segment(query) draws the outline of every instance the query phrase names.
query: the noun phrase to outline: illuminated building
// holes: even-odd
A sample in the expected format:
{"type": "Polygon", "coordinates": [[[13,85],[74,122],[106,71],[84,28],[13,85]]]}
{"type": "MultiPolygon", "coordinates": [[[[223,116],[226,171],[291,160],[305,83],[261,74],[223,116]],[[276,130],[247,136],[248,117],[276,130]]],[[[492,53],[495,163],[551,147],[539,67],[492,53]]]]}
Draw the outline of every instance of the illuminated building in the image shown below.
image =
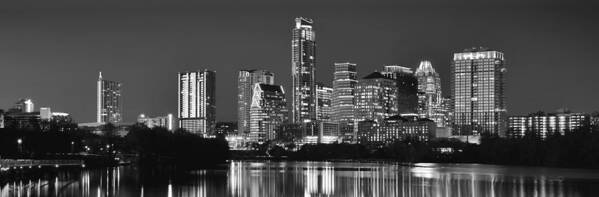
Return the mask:
{"type": "Polygon", "coordinates": [[[404,116],[396,115],[385,119],[381,122],[377,122],[369,120],[359,122],[358,141],[361,143],[375,145],[382,145],[409,138],[421,141],[427,141],[434,136],[436,129],[436,125],[432,120],[424,118],[424,119],[417,116],[404,116]]]}
{"type": "Polygon", "coordinates": [[[332,110],[331,121],[339,123],[340,129],[342,134],[346,135],[353,132],[353,124],[355,116],[354,114],[355,100],[355,89],[357,85],[357,77],[356,64],[347,62],[345,63],[334,63],[335,68],[334,75],[333,87],[332,110]]]}
{"type": "Polygon", "coordinates": [[[104,80],[100,71],[99,76],[97,83],[97,123],[120,123],[122,120],[122,114],[123,110],[121,94],[122,87],[121,83],[114,81],[104,80]]]}
{"type": "Polygon", "coordinates": [[[424,60],[426,61],[421,61],[419,66],[416,70],[415,75],[418,81],[418,90],[419,94],[418,99],[418,113],[421,118],[427,118],[433,120],[437,125],[437,127],[445,127],[447,124],[447,114],[443,112],[442,106],[443,102],[441,85],[441,80],[439,75],[432,66],[430,61],[424,60]]]}
{"type": "Polygon", "coordinates": [[[29,113],[34,112],[34,104],[32,100],[28,98],[26,99],[20,99],[15,105],[12,110],[20,111],[21,112],[29,113]]]}
{"type": "Polygon", "coordinates": [[[264,70],[240,70],[238,74],[238,97],[237,101],[238,105],[238,127],[237,129],[240,135],[249,133],[250,112],[250,108],[253,94],[253,88],[256,83],[260,83],[274,85],[274,73],[264,70]]]}
{"type": "Polygon", "coordinates": [[[389,66],[384,66],[384,70],[381,74],[396,81],[397,90],[398,114],[416,114],[418,105],[418,79],[414,75],[413,71],[409,68],[395,65],[387,65],[389,66]]]}
{"type": "Polygon", "coordinates": [[[177,124],[175,118],[173,114],[168,114],[165,116],[153,117],[149,117],[144,114],[140,114],[138,117],[137,122],[146,125],[148,128],[161,127],[165,128],[170,131],[174,131],[177,127],[177,124]]]}
{"type": "Polygon", "coordinates": [[[467,49],[460,53],[455,53],[451,67],[451,96],[454,103],[453,108],[454,112],[453,117],[453,129],[454,135],[478,135],[482,133],[497,134],[501,136],[505,136],[506,124],[506,106],[504,94],[504,76],[506,71],[504,63],[504,55],[502,52],[490,50],[482,48],[474,48],[472,49],[467,49]]]}
{"type": "Polygon", "coordinates": [[[316,86],[316,94],[317,102],[316,106],[317,120],[320,121],[327,121],[331,119],[332,113],[332,104],[333,88],[325,86],[321,83],[317,83],[316,86]]]}
{"type": "Polygon", "coordinates": [[[276,134],[275,130],[287,120],[287,105],[285,97],[285,93],[282,86],[265,84],[255,84],[251,107],[250,110],[250,127],[249,140],[255,142],[263,142],[268,140],[272,140],[276,138],[276,134]]]}
{"type": "Polygon", "coordinates": [[[543,139],[550,135],[557,134],[563,135],[569,132],[573,132],[583,128],[589,128],[590,124],[590,117],[588,114],[576,113],[567,113],[547,114],[540,112],[542,113],[535,113],[524,116],[512,116],[508,117],[508,125],[507,136],[511,138],[519,138],[528,135],[533,135],[536,137],[543,139]]]}
{"type": "Polygon", "coordinates": [[[213,135],[214,129],[216,125],[216,111],[215,86],[216,80],[214,71],[205,70],[203,71],[178,73],[178,115],[179,127],[192,133],[204,136],[213,135]]]}
{"type": "Polygon", "coordinates": [[[388,78],[378,72],[374,72],[359,80],[356,89],[355,96],[356,100],[355,111],[356,121],[371,120],[379,122],[387,118],[398,114],[397,104],[397,89],[395,80],[388,78]]]}
{"type": "Polygon", "coordinates": [[[305,123],[314,122],[316,119],[316,90],[314,76],[316,60],[315,53],[316,52],[315,33],[312,27],[313,23],[311,19],[299,17],[295,19],[295,26],[292,30],[292,40],[291,44],[292,48],[292,102],[291,121],[294,123],[305,123]]]}

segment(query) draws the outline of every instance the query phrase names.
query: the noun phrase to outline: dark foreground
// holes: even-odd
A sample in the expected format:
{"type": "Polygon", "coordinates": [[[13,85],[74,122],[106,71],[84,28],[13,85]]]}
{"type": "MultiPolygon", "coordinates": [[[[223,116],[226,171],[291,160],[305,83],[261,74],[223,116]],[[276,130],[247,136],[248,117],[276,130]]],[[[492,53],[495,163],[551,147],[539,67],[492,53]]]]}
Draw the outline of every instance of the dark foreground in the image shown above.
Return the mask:
{"type": "Polygon", "coordinates": [[[74,169],[48,173],[41,178],[13,181],[0,186],[0,196],[236,196],[362,196],[578,196],[599,196],[599,171],[593,170],[496,166],[492,165],[460,164],[417,164],[411,167],[390,163],[327,162],[267,162],[233,161],[221,168],[209,170],[200,170],[189,172],[167,172],[163,170],[143,170],[135,166],[126,166],[97,169],[74,169]]]}

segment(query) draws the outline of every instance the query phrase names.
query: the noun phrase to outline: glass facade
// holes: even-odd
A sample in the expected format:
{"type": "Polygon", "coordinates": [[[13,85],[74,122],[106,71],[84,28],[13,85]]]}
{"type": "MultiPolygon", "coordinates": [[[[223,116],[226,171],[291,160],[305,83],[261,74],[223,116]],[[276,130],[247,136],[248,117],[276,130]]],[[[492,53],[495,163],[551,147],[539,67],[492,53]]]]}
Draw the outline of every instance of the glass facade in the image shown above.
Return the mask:
{"type": "Polygon", "coordinates": [[[398,114],[397,92],[396,84],[395,80],[387,78],[380,73],[375,72],[359,80],[356,89],[355,100],[356,98],[356,104],[354,109],[356,121],[371,120],[379,122],[387,118],[398,114]]]}
{"type": "Polygon", "coordinates": [[[396,94],[398,105],[398,113],[403,114],[416,114],[418,105],[418,80],[411,69],[406,67],[394,65],[390,65],[388,66],[384,66],[384,71],[381,73],[388,78],[390,78],[396,81],[397,91],[397,96],[396,94]]]}
{"type": "Polygon", "coordinates": [[[118,82],[106,80],[102,78],[102,74],[100,71],[97,86],[97,123],[120,123],[122,120],[122,106],[121,89],[122,84],[118,82]]]}
{"type": "Polygon", "coordinates": [[[332,120],[339,123],[344,127],[343,125],[348,125],[353,124],[354,117],[355,95],[355,89],[357,85],[357,77],[356,64],[347,62],[348,63],[335,63],[334,67],[333,96],[332,104],[333,108],[332,113],[332,120]]]}
{"type": "Polygon", "coordinates": [[[203,70],[205,71],[178,73],[178,111],[179,127],[192,133],[204,136],[212,135],[216,124],[215,81],[215,72],[213,71],[203,70]]]}
{"type": "Polygon", "coordinates": [[[295,18],[295,26],[292,30],[292,39],[291,46],[292,52],[291,56],[292,64],[292,123],[298,123],[313,122],[316,118],[316,95],[314,78],[315,66],[316,62],[315,55],[316,46],[315,39],[315,33],[312,28],[313,22],[310,18],[295,18]]]}
{"type": "Polygon", "coordinates": [[[418,113],[421,118],[427,118],[432,120],[436,123],[438,127],[445,127],[448,123],[448,119],[446,114],[443,109],[443,102],[441,84],[441,80],[439,74],[435,70],[432,65],[430,61],[420,61],[420,64],[415,73],[415,75],[418,81],[418,113]]]}
{"type": "Polygon", "coordinates": [[[453,116],[453,129],[454,135],[477,135],[483,133],[497,134],[501,136],[505,135],[507,121],[506,112],[506,106],[504,94],[504,76],[506,71],[504,63],[504,57],[503,53],[482,48],[468,49],[461,53],[455,53],[453,61],[451,65],[451,92],[454,112],[453,116]]]}
{"type": "Polygon", "coordinates": [[[238,131],[240,135],[249,133],[250,116],[250,112],[251,102],[253,95],[253,88],[256,83],[260,83],[274,85],[274,73],[264,70],[241,70],[238,74],[238,97],[237,101],[238,107],[238,131]]]}
{"type": "Polygon", "coordinates": [[[332,113],[332,104],[333,88],[325,86],[321,83],[317,83],[316,88],[316,94],[317,102],[316,106],[317,106],[316,110],[317,118],[318,121],[328,121],[331,119],[332,113]]]}
{"type": "Polygon", "coordinates": [[[288,111],[287,110],[287,105],[285,97],[285,93],[282,86],[266,84],[254,84],[254,91],[251,104],[250,113],[250,127],[249,140],[255,142],[264,142],[268,140],[273,140],[277,137],[275,131],[279,126],[288,121],[287,118],[288,111]]]}

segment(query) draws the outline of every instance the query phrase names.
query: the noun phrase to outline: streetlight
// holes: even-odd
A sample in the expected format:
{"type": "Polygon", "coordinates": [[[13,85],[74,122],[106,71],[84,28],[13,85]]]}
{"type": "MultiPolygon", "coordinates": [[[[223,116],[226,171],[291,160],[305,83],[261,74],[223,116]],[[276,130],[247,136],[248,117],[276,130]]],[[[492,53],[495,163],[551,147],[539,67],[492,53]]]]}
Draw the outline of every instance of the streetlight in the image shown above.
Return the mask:
{"type": "Polygon", "coordinates": [[[22,146],[23,140],[20,138],[17,139],[18,150],[19,154],[22,153],[22,146]]]}

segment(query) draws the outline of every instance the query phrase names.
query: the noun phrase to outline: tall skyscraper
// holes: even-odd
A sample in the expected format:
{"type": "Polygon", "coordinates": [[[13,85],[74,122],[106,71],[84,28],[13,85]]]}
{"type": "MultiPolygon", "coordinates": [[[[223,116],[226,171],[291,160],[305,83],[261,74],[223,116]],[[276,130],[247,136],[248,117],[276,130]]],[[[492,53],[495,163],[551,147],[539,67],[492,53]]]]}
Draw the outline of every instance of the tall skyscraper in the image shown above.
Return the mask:
{"type": "Polygon", "coordinates": [[[254,90],[253,91],[255,83],[260,83],[272,85],[274,84],[274,73],[264,70],[240,70],[238,76],[238,130],[239,134],[245,134],[249,133],[250,115],[250,108],[254,90]]]}
{"type": "Polygon", "coordinates": [[[295,26],[292,30],[292,40],[291,44],[292,52],[292,113],[291,121],[294,123],[301,123],[312,122],[316,120],[316,91],[314,75],[316,61],[315,52],[316,48],[315,37],[315,33],[312,27],[313,23],[312,19],[300,17],[295,19],[295,26]]]}
{"type": "Polygon", "coordinates": [[[438,127],[442,127],[446,126],[447,122],[447,118],[445,113],[443,113],[442,104],[443,100],[442,96],[441,81],[439,74],[435,70],[432,65],[430,61],[426,60],[420,62],[420,64],[415,73],[415,75],[418,80],[418,90],[419,94],[418,98],[418,113],[421,118],[426,118],[430,119],[434,121],[438,127]]]}
{"type": "Polygon", "coordinates": [[[317,100],[316,105],[317,118],[315,118],[319,121],[330,121],[332,113],[332,102],[333,88],[325,86],[324,84],[320,83],[316,83],[316,96],[317,100]]]}
{"type": "Polygon", "coordinates": [[[454,53],[453,61],[451,65],[451,93],[452,97],[454,114],[453,121],[454,122],[453,129],[455,135],[468,135],[485,133],[505,135],[506,127],[506,104],[504,94],[504,77],[506,70],[504,63],[504,54],[498,51],[490,50],[483,48],[467,49],[460,53],[454,53]]]}
{"type": "Polygon", "coordinates": [[[122,100],[121,96],[122,92],[122,84],[115,81],[104,80],[100,71],[99,76],[97,83],[97,123],[120,123],[122,120],[122,100]]]}
{"type": "Polygon", "coordinates": [[[284,90],[282,86],[258,83],[254,85],[254,92],[253,94],[250,112],[250,129],[249,137],[251,141],[258,142],[263,142],[267,140],[273,140],[276,136],[275,129],[285,122],[287,122],[288,113],[284,90]]]}
{"type": "Polygon", "coordinates": [[[216,80],[214,71],[205,70],[203,71],[178,73],[178,111],[179,127],[187,130],[192,133],[204,136],[212,135],[216,124],[216,109],[215,88],[216,80]]]}
{"type": "Polygon", "coordinates": [[[355,96],[356,100],[356,104],[354,109],[355,113],[355,120],[357,121],[370,120],[380,122],[384,119],[398,114],[397,89],[395,80],[386,77],[377,71],[359,80],[356,88],[356,92],[355,96]]]}
{"type": "Polygon", "coordinates": [[[333,121],[343,123],[341,122],[349,123],[353,122],[354,117],[355,95],[355,90],[357,83],[357,77],[356,64],[347,62],[348,63],[334,63],[335,68],[333,86],[333,108],[332,119],[333,121]]]}
{"type": "Polygon", "coordinates": [[[398,112],[401,114],[416,114],[418,105],[418,81],[413,72],[411,68],[404,67],[395,65],[391,65],[387,66],[384,66],[384,71],[381,73],[388,78],[395,79],[397,87],[397,92],[398,112]]]}

